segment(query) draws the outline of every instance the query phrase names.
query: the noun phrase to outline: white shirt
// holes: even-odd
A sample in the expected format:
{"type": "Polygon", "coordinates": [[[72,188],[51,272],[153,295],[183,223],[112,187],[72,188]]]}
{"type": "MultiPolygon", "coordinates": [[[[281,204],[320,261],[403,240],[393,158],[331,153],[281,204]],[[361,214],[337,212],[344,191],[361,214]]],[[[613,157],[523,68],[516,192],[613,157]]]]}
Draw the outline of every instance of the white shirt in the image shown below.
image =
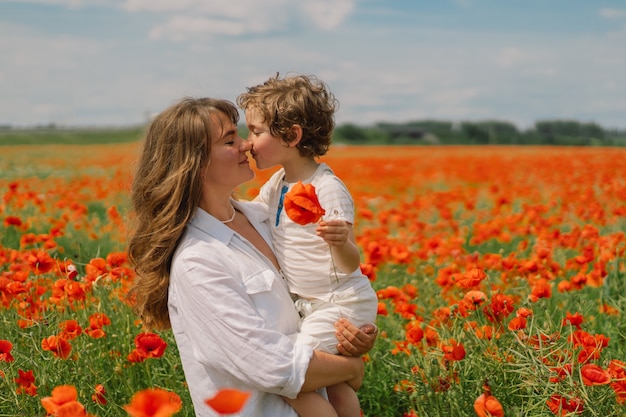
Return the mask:
{"type": "MultiPolygon", "coordinates": [[[[334,267],[329,246],[322,238],[316,235],[317,224],[300,225],[290,219],[281,203],[281,194],[285,194],[282,189],[289,190],[296,184],[284,182],[285,169],[281,168],[261,187],[258,199],[268,205],[271,224],[272,241],[283,272],[288,281],[290,291],[303,298],[327,301],[343,293],[352,294],[371,287],[369,280],[358,268],[350,274],[343,273],[334,267]]],[[[324,220],[340,219],[354,225],[354,205],[353,200],[345,184],[338,178],[327,164],[321,162],[311,177],[301,182],[313,184],[320,204],[325,211],[324,220]]]]}
{"type": "MultiPolygon", "coordinates": [[[[244,238],[198,207],[173,257],[170,277],[168,307],[172,328],[197,416],[217,416],[205,402],[221,388],[234,388],[253,392],[240,416],[297,417],[296,413],[279,395],[294,398],[301,389],[313,350],[307,345],[295,345],[298,317],[285,283],[269,260],[244,238]]],[[[232,201],[270,245],[266,206],[258,203],[239,203],[232,201]]]]}

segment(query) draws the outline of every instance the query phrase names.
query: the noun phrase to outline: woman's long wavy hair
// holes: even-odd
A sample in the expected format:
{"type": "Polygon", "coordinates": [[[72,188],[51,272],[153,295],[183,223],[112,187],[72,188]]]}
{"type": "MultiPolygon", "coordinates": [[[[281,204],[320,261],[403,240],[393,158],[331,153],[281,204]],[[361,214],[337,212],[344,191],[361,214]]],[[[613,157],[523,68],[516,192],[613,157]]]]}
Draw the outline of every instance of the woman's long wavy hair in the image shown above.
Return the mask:
{"type": "Polygon", "coordinates": [[[166,329],[171,327],[168,311],[168,291],[172,258],[186,226],[194,214],[202,196],[202,172],[208,163],[213,135],[221,134],[221,126],[216,126],[218,111],[224,114],[236,125],[239,119],[237,108],[230,101],[208,98],[184,98],[155,117],[146,130],[141,148],[137,167],[132,181],[131,200],[135,218],[135,224],[128,243],[128,255],[137,276],[136,280],[129,293],[129,298],[133,306],[133,310],[142,320],[146,329],[166,329]]]}

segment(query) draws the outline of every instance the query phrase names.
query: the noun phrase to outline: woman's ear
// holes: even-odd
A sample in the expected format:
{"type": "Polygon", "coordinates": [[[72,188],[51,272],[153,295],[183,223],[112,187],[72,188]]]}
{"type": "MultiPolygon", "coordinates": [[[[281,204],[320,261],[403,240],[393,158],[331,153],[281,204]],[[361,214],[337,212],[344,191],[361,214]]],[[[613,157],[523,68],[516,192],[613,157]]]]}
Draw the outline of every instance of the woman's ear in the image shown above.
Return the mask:
{"type": "Polygon", "coordinates": [[[298,124],[293,124],[289,136],[290,136],[290,140],[288,144],[289,147],[295,147],[300,141],[302,139],[303,131],[302,127],[298,124]]]}

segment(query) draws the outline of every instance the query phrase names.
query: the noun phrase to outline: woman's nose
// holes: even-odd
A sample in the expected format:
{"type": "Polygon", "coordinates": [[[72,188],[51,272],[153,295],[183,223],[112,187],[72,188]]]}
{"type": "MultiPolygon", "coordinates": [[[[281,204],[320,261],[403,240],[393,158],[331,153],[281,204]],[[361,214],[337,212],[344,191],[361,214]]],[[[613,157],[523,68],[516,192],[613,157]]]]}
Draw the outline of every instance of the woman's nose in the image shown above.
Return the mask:
{"type": "Polygon", "coordinates": [[[243,152],[248,151],[252,149],[252,145],[251,141],[243,139],[241,144],[240,146],[240,150],[243,152]]]}

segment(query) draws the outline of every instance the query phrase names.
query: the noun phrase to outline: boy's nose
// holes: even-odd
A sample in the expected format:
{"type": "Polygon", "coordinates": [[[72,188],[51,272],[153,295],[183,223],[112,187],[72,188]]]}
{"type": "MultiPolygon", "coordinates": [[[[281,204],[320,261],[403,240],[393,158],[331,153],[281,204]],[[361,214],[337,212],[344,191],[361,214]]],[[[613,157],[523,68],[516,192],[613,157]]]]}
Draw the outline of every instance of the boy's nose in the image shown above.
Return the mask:
{"type": "Polygon", "coordinates": [[[243,140],[241,145],[240,148],[241,151],[248,151],[252,149],[252,145],[251,141],[247,140],[243,140]]]}

